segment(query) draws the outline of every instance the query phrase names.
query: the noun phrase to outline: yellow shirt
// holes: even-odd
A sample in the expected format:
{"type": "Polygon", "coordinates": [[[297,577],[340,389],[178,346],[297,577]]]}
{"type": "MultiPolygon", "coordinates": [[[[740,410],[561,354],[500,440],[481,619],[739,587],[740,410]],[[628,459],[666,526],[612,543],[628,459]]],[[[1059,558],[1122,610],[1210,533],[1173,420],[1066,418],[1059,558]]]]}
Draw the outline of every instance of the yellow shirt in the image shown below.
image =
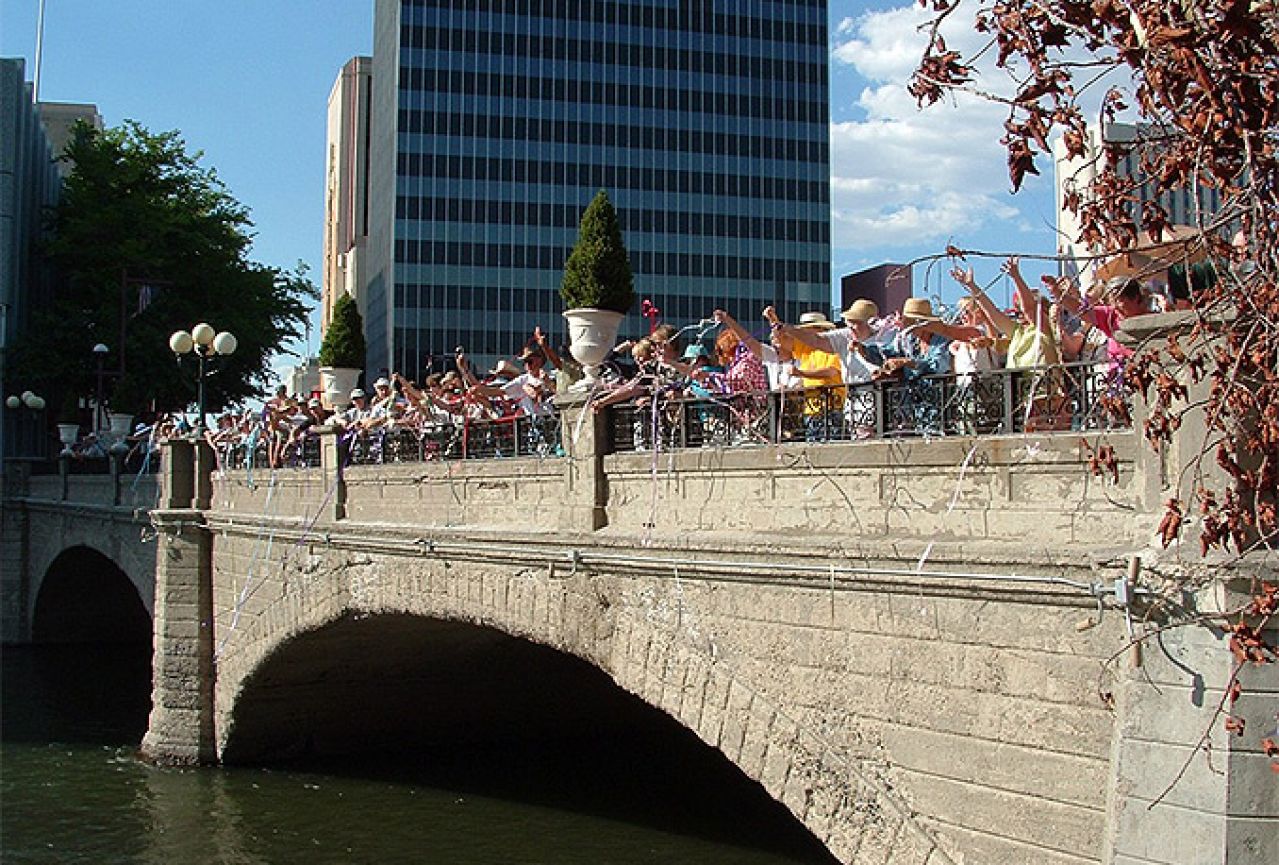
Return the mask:
{"type": "Polygon", "coordinates": [[[841,365],[839,356],[829,352],[814,349],[796,340],[792,354],[798,362],[800,373],[806,387],[806,396],[804,410],[805,415],[818,415],[826,411],[842,411],[846,393],[845,387],[830,387],[842,380],[841,365]],[[833,369],[837,376],[833,379],[824,379],[805,375],[806,371],[818,370],[824,368],[833,369]],[[827,390],[807,390],[807,389],[828,388],[827,390]]]}

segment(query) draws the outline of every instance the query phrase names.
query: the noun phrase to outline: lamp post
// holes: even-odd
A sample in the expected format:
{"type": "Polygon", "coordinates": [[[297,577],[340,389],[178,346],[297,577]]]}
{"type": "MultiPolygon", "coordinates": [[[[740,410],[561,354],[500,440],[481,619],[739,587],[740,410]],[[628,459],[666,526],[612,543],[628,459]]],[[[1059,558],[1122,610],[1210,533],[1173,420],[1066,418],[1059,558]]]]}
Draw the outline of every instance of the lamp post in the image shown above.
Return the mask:
{"type": "Polygon", "coordinates": [[[109,352],[109,348],[104,343],[96,343],[92,350],[94,354],[96,363],[96,385],[93,428],[93,432],[100,434],[104,426],[103,410],[104,390],[104,365],[106,356],[109,352]]]}
{"type": "Polygon", "coordinates": [[[238,344],[236,337],[230,331],[216,332],[212,326],[202,322],[193,327],[190,332],[182,330],[174,332],[169,339],[169,344],[180,365],[184,356],[194,354],[197,360],[197,422],[195,432],[199,435],[205,428],[205,378],[215,370],[210,365],[219,357],[225,357],[234,353],[238,344]]]}
{"type": "Polygon", "coordinates": [[[38,440],[36,434],[24,435],[24,426],[29,432],[35,427],[37,419],[34,414],[43,410],[46,406],[44,398],[27,389],[20,395],[10,395],[5,400],[5,406],[16,413],[21,409],[26,409],[33,413],[29,419],[25,419],[21,414],[15,414],[14,431],[17,435],[17,440],[13,446],[13,455],[17,457],[31,456],[28,445],[34,440],[38,440]]]}

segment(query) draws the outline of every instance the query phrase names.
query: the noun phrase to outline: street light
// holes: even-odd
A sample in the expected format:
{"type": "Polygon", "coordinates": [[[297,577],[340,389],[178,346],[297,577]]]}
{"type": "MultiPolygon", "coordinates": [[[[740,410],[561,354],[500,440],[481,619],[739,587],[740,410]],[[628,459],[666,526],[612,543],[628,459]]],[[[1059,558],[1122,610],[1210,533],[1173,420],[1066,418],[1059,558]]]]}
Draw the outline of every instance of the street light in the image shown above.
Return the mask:
{"type": "Polygon", "coordinates": [[[204,381],[206,377],[216,370],[208,366],[219,357],[225,357],[234,353],[238,344],[236,337],[228,331],[218,332],[210,325],[202,322],[194,326],[190,332],[183,330],[176,331],[170,336],[169,345],[180,365],[184,356],[194,354],[198,362],[197,379],[197,418],[196,433],[202,432],[205,427],[205,396],[204,381]]]}
{"type": "Polygon", "coordinates": [[[106,356],[109,352],[109,347],[102,343],[96,343],[92,350],[94,354],[96,363],[96,387],[93,432],[100,434],[104,426],[103,419],[104,383],[104,364],[106,356]]]}
{"type": "Polygon", "coordinates": [[[28,389],[20,395],[10,395],[6,400],[6,406],[11,409],[17,409],[21,407],[25,407],[34,411],[39,411],[44,409],[46,405],[45,400],[28,389]]]}
{"type": "MultiPolygon", "coordinates": [[[[42,397],[27,389],[20,395],[11,395],[6,398],[4,403],[7,408],[15,412],[22,408],[34,413],[28,417],[20,413],[15,415],[13,430],[17,437],[17,443],[12,446],[13,455],[27,456],[37,449],[31,445],[39,442],[38,419],[35,415],[46,407],[46,401],[42,397]]],[[[7,436],[8,432],[4,424],[0,424],[0,432],[7,436]]],[[[0,446],[0,452],[10,445],[4,441],[0,446]]]]}

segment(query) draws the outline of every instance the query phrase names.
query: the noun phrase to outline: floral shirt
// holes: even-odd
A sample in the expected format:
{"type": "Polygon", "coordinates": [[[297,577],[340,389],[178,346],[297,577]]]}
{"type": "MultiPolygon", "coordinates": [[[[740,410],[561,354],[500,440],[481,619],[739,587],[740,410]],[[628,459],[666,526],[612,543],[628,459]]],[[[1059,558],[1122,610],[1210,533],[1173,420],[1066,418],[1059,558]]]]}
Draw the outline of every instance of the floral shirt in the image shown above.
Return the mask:
{"type": "Polygon", "coordinates": [[[735,347],[733,356],[724,372],[711,374],[712,386],[714,390],[729,393],[747,393],[767,391],[769,387],[767,372],[760,359],[740,341],[735,347]]]}

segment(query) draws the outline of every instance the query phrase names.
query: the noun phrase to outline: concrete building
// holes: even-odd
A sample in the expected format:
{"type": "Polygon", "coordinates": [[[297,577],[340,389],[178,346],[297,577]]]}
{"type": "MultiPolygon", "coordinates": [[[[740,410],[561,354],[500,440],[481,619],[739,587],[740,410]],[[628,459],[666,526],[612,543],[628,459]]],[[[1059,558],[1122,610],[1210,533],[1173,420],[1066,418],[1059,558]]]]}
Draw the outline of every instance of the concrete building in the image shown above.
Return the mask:
{"type": "MultiPolygon", "coordinates": [[[[61,155],[69,142],[76,123],[82,121],[97,130],[102,130],[104,126],[103,118],[94,104],[81,103],[39,102],[39,115],[55,159],[61,155]]],[[[65,179],[70,173],[74,165],[66,161],[56,161],[59,175],[65,179]]]]}
{"type": "Polygon", "coordinates": [[[326,151],[325,226],[323,257],[321,326],[325,328],[332,317],[333,306],[341,291],[354,295],[362,315],[366,313],[364,297],[360,291],[362,262],[367,242],[369,219],[368,180],[372,58],[354,57],[344,65],[335,82],[329,97],[326,151]]]}
{"type": "MultiPolygon", "coordinates": [[[[48,290],[48,276],[35,250],[42,236],[44,209],[57,203],[61,181],[53,159],[55,151],[41,122],[41,109],[33,101],[31,84],[26,81],[23,59],[0,59],[0,396],[0,400],[24,390],[24,382],[9,380],[6,367],[10,347],[27,324],[33,302],[48,290]]],[[[39,444],[37,420],[28,409],[5,409],[0,424],[0,455],[7,457],[26,455],[31,447],[39,444]]]]}
{"type": "MultiPolygon", "coordinates": [[[[374,39],[369,243],[360,278],[372,371],[387,365],[418,376],[430,358],[461,346],[484,359],[516,351],[536,324],[556,335],[563,333],[558,285],[584,209],[599,189],[606,189],[618,210],[639,296],[651,299],[672,322],[696,321],[720,303],[742,312],[773,303],[791,319],[801,309],[826,307],[829,295],[829,187],[827,3],[821,0],[762,5],[587,2],[568,4],[377,0],[374,39]]],[[[623,329],[640,328],[637,314],[623,329]]]]}
{"type": "Polygon", "coordinates": [[[864,298],[874,301],[883,315],[900,310],[905,299],[912,297],[913,287],[912,271],[908,266],[892,263],[886,263],[842,276],[840,286],[841,310],[848,308],[855,299],[864,298]]]}
{"type": "MultiPolygon", "coordinates": [[[[1105,157],[1105,144],[1119,142],[1131,148],[1118,165],[1119,177],[1141,180],[1145,177],[1140,166],[1141,154],[1145,148],[1158,147],[1156,143],[1145,141],[1146,129],[1138,124],[1110,123],[1103,125],[1089,125],[1084,156],[1069,158],[1062,137],[1053,142],[1055,173],[1055,199],[1057,218],[1058,253],[1070,256],[1088,256],[1104,250],[1090,248],[1079,241],[1081,227],[1077,216],[1065,207],[1066,196],[1073,190],[1085,190],[1096,177],[1105,157]]],[[[1168,222],[1174,226],[1195,226],[1206,222],[1220,207],[1220,191],[1196,184],[1193,188],[1185,187],[1155,195],[1150,180],[1137,185],[1133,215],[1140,230],[1144,207],[1156,200],[1168,215],[1168,222]]]]}
{"type": "Polygon", "coordinates": [[[290,367],[286,379],[283,383],[288,385],[290,394],[299,394],[308,396],[321,390],[318,358],[306,358],[303,362],[290,367]]]}

